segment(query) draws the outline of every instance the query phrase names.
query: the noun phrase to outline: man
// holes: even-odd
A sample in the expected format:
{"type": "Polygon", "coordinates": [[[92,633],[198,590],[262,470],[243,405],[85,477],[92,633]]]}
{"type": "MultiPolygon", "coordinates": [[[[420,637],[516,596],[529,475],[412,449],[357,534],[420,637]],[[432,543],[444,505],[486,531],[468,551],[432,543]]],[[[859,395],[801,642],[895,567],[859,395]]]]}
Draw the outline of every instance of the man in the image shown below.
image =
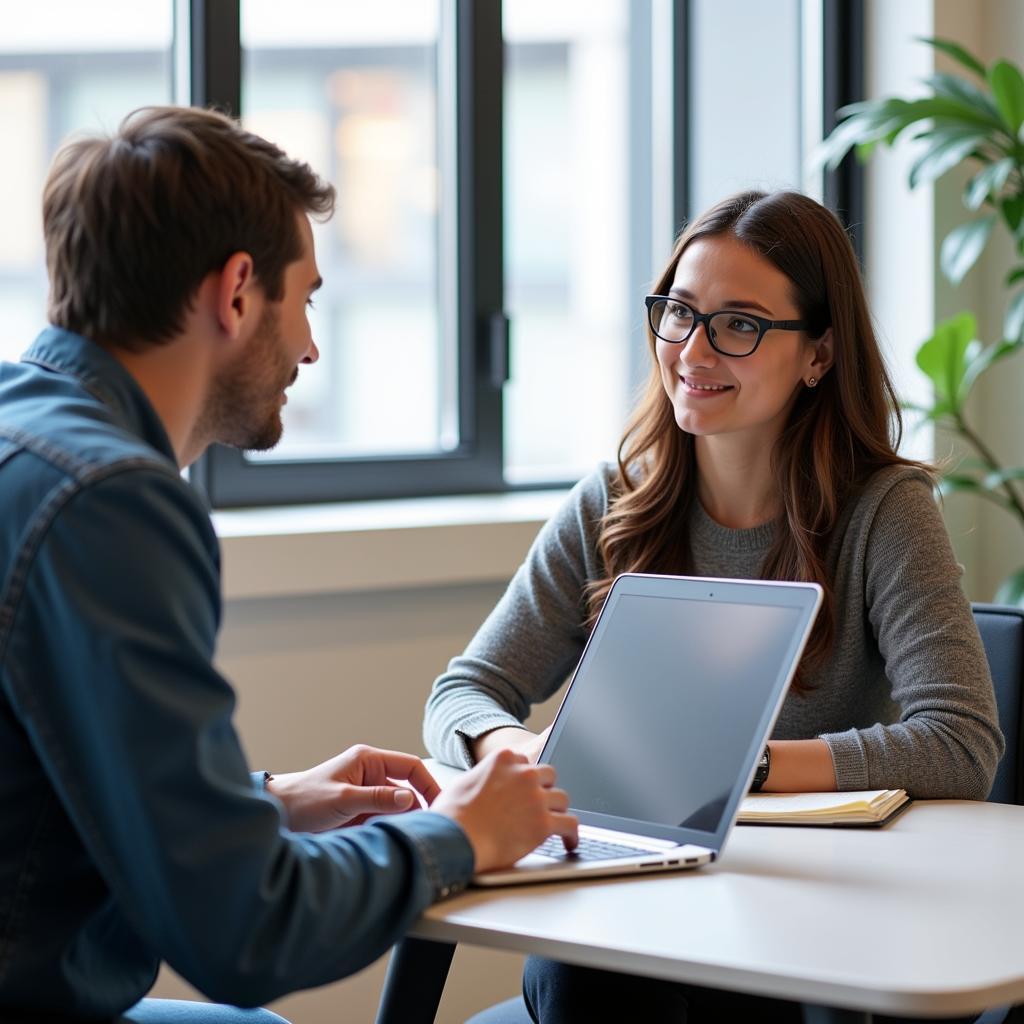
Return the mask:
{"type": "MultiPolygon", "coordinates": [[[[156,1021],[168,1008],[141,998],[152,985],[161,958],[213,1000],[248,1006],[345,976],[380,956],[429,902],[463,888],[473,872],[513,862],[550,833],[575,843],[576,824],[550,770],[511,753],[486,761],[442,794],[417,757],[358,746],[306,772],[253,781],[231,723],[234,693],[212,664],[220,614],[218,546],[208,514],[179,472],[215,441],[252,449],[270,448],[282,434],[280,411],[300,366],[317,360],[305,310],[320,281],[308,215],[330,215],[334,192],[308,168],[219,114],[195,109],[149,108],[129,116],[114,137],[75,141],[56,156],[43,196],[51,322],[18,364],[0,366],[0,801],[0,1018],[156,1021]],[[432,810],[398,815],[416,803],[415,789],[432,810]],[[388,812],[357,828],[338,828],[388,812]]],[[[201,1019],[224,1020],[236,1011],[213,1007],[201,1019]]]]}

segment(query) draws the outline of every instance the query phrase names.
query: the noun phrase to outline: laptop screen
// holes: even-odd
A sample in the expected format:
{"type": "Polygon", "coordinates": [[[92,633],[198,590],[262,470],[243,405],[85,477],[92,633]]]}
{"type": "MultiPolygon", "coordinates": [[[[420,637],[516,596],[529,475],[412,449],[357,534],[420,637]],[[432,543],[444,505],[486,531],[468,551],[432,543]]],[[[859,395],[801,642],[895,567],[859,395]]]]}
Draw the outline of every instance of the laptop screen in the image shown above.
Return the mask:
{"type": "Polygon", "coordinates": [[[712,834],[719,832],[746,785],[748,767],[752,767],[802,643],[817,600],[812,588],[797,587],[797,601],[786,601],[786,589],[720,581],[678,581],[708,593],[670,596],[670,592],[635,593],[626,586],[613,590],[582,659],[542,759],[557,768],[558,785],[568,791],[572,808],[588,822],[627,829],[630,820],[712,834]]]}

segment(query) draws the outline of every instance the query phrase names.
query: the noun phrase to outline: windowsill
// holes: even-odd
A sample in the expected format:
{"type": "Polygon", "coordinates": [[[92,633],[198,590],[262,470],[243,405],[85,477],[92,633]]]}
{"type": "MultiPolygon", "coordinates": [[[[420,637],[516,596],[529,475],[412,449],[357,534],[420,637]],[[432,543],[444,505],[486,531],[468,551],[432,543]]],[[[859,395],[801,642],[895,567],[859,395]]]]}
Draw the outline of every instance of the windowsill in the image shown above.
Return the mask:
{"type": "Polygon", "coordinates": [[[223,595],[227,601],[502,581],[511,577],[540,527],[560,505],[568,492],[546,490],[493,495],[461,496],[273,508],[259,508],[214,512],[213,519],[223,549],[223,595]]]}

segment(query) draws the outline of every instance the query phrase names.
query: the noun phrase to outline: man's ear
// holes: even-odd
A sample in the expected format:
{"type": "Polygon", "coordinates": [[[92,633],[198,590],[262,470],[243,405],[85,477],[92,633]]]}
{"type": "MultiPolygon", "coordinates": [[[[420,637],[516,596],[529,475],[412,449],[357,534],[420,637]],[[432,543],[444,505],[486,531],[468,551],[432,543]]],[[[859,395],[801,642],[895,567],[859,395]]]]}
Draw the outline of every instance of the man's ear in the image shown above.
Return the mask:
{"type": "Polygon", "coordinates": [[[834,359],[834,338],[832,328],[828,328],[820,337],[812,342],[814,349],[814,355],[809,367],[809,374],[820,381],[833,365],[834,359]]]}
{"type": "Polygon", "coordinates": [[[244,334],[249,321],[258,315],[260,290],[256,284],[252,257],[247,252],[236,252],[230,256],[221,269],[216,294],[216,313],[219,327],[232,341],[244,334]]]}

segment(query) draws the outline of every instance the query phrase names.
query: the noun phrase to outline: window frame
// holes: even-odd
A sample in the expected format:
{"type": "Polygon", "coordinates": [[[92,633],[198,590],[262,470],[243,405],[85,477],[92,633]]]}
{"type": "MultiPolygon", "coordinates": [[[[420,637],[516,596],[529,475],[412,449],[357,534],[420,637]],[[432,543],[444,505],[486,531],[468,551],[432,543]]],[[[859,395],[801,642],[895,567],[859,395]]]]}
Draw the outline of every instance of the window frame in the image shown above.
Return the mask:
{"type": "MultiPolygon", "coordinates": [[[[194,468],[191,477],[206,493],[212,506],[222,508],[497,491],[505,490],[502,465],[503,435],[501,389],[508,375],[508,323],[504,315],[501,156],[502,117],[501,4],[442,0],[442,28],[452,31],[455,92],[454,131],[456,188],[452,190],[456,257],[454,308],[460,444],[452,451],[423,455],[388,455],[331,459],[251,461],[240,451],[215,444],[194,468]]],[[[242,107],[240,7],[238,0],[191,0],[191,102],[237,113],[242,107]],[[230,50],[224,69],[220,65],[220,54],[230,50]]]]}

